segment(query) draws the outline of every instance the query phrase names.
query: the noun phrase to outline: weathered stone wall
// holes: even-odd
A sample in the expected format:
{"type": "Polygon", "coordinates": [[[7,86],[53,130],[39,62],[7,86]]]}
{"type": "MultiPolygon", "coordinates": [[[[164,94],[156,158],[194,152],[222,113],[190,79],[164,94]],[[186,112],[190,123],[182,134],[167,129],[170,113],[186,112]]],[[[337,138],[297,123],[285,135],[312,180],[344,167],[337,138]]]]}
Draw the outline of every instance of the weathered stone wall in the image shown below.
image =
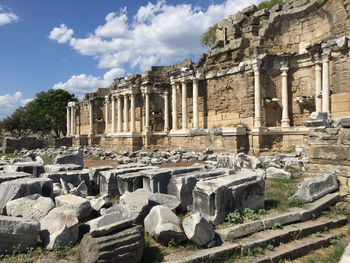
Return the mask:
{"type": "Polygon", "coordinates": [[[72,138],[67,138],[45,139],[41,139],[30,137],[24,137],[19,139],[9,138],[5,138],[4,142],[2,146],[2,151],[5,153],[12,153],[15,151],[19,151],[24,148],[25,149],[29,149],[29,150],[33,149],[44,148],[57,148],[62,146],[71,147],[72,145],[72,138]]]}
{"type": "MultiPolygon", "coordinates": [[[[134,149],[137,142],[141,148],[151,145],[171,148],[176,145],[182,147],[181,142],[197,149],[201,149],[201,145],[224,150],[223,140],[209,139],[204,136],[198,138],[184,137],[174,137],[168,138],[163,135],[154,135],[146,139],[145,134],[145,87],[150,95],[150,132],[164,132],[165,92],[168,92],[169,130],[172,130],[172,106],[171,85],[187,82],[187,128],[192,129],[194,125],[192,80],[197,79],[199,84],[198,101],[199,129],[211,129],[236,126],[241,123],[246,125],[250,131],[258,126],[254,126],[254,89],[256,66],[260,74],[261,110],[261,127],[281,127],[282,111],[282,67],[287,69],[288,116],[290,126],[299,127],[307,120],[311,112],[315,111],[315,74],[316,62],[322,66],[321,54],[325,44],[331,51],[329,61],[331,117],[350,116],[350,57],[347,39],[343,38],[345,43],[336,48],[327,46],[330,39],[350,36],[350,0],[285,0],[282,5],[277,5],[269,10],[259,10],[254,6],[250,6],[220,22],[216,33],[217,39],[209,52],[200,56],[199,61],[192,63],[188,58],[178,65],[152,67],[141,75],[137,74],[124,78],[116,79],[110,88],[87,94],[84,98],[76,118],[79,134],[88,135],[90,131],[88,102],[93,101],[93,135],[112,134],[112,115],[111,100],[108,104],[108,120],[106,120],[105,95],[124,95],[136,90],[135,129],[144,135],[137,134],[134,141],[127,138],[118,137],[120,142],[112,142],[107,139],[101,143],[108,148],[129,146],[134,149]]],[[[300,143],[306,143],[305,135],[291,129],[289,134],[286,130],[275,133],[262,133],[258,139],[251,137],[248,149],[257,144],[259,149],[289,149],[300,143]]],[[[177,87],[177,126],[181,130],[182,122],[181,88],[177,87]]],[[[129,98],[128,127],[131,128],[131,104],[129,98]]],[[[116,131],[119,124],[116,116],[116,131]]],[[[117,101],[115,111],[117,116],[117,101]]],[[[121,129],[124,131],[124,122],[121,129]]]]}

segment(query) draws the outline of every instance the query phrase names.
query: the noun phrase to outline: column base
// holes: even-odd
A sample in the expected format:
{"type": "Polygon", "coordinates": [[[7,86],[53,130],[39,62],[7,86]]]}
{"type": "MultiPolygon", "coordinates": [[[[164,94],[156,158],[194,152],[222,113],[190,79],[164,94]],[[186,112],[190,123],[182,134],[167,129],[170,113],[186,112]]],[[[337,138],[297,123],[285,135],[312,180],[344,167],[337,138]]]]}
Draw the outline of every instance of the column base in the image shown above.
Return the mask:
{"type": "Polygon", "coordinates": [[[281,120],[281,127],[290,127],[290,120],[288,119],[283,119],[285,120],[281,120]]]}
{"type": "Polygon", "coordinates": [[[255,120],[254,118],[254,127],[261,127],[262,126],[261,123],[261,119],[260,118],[256,118],[255,120]]]}

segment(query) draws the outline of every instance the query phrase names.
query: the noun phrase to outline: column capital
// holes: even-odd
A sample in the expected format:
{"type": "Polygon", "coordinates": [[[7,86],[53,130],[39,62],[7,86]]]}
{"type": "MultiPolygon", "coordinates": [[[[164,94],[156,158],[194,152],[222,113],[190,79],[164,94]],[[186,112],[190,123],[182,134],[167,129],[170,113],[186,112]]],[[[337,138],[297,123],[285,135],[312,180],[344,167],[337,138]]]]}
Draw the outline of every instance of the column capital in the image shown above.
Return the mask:
{"type": "Polygon", "coordinates": [[[329,62],[331,53],[331,50],[329,49],[323,49],[322,56],[322,61],[323,63],[328,62],[329,62]]]}

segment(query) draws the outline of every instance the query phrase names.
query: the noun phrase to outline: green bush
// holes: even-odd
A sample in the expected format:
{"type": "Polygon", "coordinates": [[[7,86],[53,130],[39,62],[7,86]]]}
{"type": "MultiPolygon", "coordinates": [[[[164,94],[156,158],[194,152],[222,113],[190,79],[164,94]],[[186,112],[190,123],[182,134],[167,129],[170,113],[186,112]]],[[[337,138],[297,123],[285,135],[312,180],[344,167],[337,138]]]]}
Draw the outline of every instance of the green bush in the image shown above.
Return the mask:
{"type": "Polygon", "coordinates": [[[270,9],[274,6],[278,4],[282,4],[283,2],[283,0],[271,0],[269,1],[264,1],[259,4],[258,7],[259,10],[266,9],[264,8],[270,9]]]}
{"type": "Polygon", "coordinates": [[[228,214],[226,218],[226,222],[227,221],[230,223],[235,224],[239,224],[243,222],[243,219],[240,213],[236,210],[235,211],[228,214]]]}

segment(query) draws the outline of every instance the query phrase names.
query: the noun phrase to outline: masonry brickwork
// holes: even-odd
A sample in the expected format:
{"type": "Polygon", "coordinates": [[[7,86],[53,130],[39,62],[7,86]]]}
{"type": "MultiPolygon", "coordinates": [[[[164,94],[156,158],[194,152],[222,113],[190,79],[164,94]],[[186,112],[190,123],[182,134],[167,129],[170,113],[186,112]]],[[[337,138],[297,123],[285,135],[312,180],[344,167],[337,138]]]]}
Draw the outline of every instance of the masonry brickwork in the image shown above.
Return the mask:
{"type": "Polygon", "coordinates": [[[287,0],[281,5],[277,5],[270,9],[258,10],[256,6],[250,6],[220,22],[216,34],[216,41],[207,54],[202,54],[196,63],[186,59],[180,64],[168,66],[154,66],[144,73],[116,79],[110,87],[87,94],[79,103],[69,102],[67,109],[67,136],[72,137],[74,145],[97,145],[109,149],[173,148],[180,147],[196,150],[211,148],[224,151],[243,151],[258,152],[266,150],[286,149],[293,148],[297,144],[306,144],[308,131],[303,125],[313,111],[327,112],[332,117],[340,117],[350,115],[350,65],[348,39],[350,28],[350,0],[287,0]]]}

